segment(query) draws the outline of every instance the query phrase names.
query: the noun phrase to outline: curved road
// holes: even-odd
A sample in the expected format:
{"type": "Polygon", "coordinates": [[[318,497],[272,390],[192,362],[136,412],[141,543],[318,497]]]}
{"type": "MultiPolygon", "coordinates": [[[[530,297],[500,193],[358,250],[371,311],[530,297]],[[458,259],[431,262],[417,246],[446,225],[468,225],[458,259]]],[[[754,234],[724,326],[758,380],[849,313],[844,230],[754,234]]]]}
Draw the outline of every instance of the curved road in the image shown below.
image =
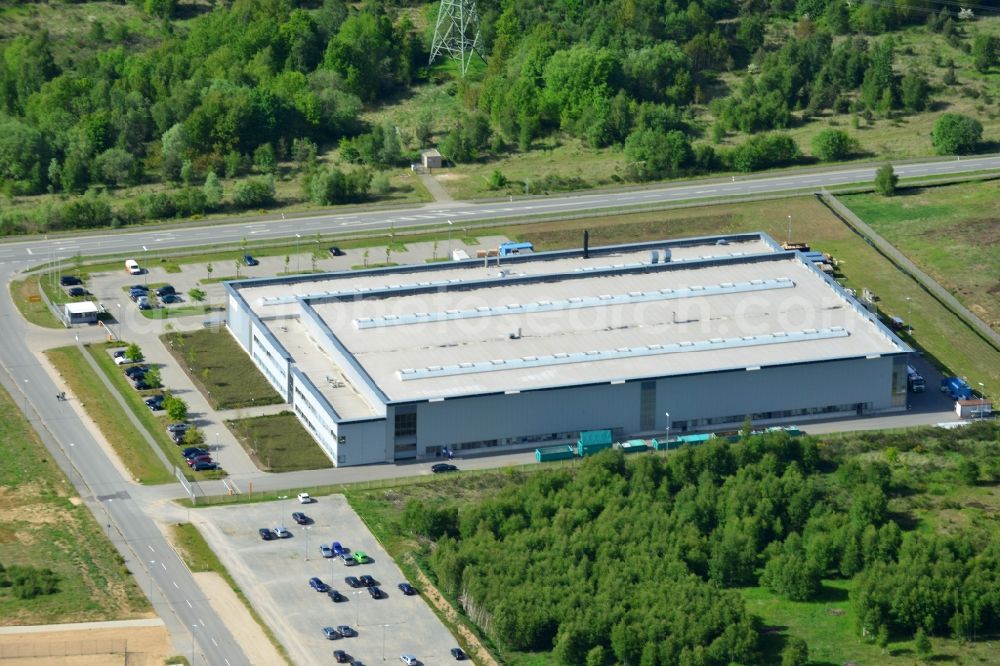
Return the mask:
{"type": "MultiPolygon", "coordinates": [[[[467,203],[429,204],[409,209],[320,215],[264,221],[104,232],[51,238],[34,237],[0,242],[0,277],[5,285],[25,267],[78,254],[89,255],[134,253],[143,246],[158,249],[240,242],[243,237],[256,240],[312,234],[434,224],[472,222],[636,206],[649,206],[668,202],[807,190],[872,181],[876,167],[861,167],[697,183],[622,192],[596,193],[482,204],[467,203]]],[[[2,379],[91,508],[98,501],[106,513],[96,513],[125,540],[134,572],[138,563],[147,575],[138,579],[141,586],[147,588],[174,638],[191,633],[201,656],[212,665],[251,663],[200,591],[189,572],[149,518],[128,494],[131,484],[122,477],[67,403],[55,401],[56,387],[24,341],[32,332],[8,298],[0,298],[0,328],[4,342],[0,346],[0,363],[6,372],[2,379]]],[[[953,161],[898,165],[895,171],[902,177],[946,175],[1000,168],[1000,155],[953,161]]]]}

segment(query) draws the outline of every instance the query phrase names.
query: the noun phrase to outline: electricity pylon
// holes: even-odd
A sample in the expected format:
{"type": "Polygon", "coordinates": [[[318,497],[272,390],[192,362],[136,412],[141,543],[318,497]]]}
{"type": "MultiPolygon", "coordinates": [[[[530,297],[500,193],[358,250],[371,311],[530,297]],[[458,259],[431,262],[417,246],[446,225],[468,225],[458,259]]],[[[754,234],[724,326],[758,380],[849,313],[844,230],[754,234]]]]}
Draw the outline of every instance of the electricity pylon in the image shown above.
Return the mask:
{"type": "Polygon", "coordinates": [[[429,63],[433,63],[438,56],[446,52],[450,57],[460,60],[462,76],[465,76],[474,54],[486,61],[479,49],[479,20],[475,0],[441,0],[430,56],[429,63]]]}

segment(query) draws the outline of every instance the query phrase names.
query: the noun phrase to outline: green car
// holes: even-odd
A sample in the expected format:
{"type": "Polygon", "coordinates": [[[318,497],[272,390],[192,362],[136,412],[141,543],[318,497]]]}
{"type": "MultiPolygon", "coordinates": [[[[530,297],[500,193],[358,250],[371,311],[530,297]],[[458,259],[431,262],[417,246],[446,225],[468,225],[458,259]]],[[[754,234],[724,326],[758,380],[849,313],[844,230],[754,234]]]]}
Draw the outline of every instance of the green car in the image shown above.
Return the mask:
{"type": "Polygon", "coordinates": [[[362,551],[355,551],[353,554],[353,558],[357,563],[362,564],[368,562],[368,556],[362,551]]]}

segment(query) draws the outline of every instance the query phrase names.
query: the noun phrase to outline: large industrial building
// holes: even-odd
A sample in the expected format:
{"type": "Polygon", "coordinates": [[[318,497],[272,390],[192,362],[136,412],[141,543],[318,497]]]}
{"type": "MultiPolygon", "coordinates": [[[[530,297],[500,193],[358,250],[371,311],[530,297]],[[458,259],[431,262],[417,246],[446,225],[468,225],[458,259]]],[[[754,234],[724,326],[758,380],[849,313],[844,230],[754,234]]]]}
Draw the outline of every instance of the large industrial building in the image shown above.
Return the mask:
{"type": "Polygon", "coordinates": [[[757,425],[906,409],[907,359],[910,349],[844,290],[798,252],[785,251],[766,234],[753,233],[324,274],[228,282],[228,328],[338,467],[434,456],[445,447],[457,452],[508,449],[575,441],[582,430],[611,429],[618,438],[738,427],[749,415],[757,425]]]}

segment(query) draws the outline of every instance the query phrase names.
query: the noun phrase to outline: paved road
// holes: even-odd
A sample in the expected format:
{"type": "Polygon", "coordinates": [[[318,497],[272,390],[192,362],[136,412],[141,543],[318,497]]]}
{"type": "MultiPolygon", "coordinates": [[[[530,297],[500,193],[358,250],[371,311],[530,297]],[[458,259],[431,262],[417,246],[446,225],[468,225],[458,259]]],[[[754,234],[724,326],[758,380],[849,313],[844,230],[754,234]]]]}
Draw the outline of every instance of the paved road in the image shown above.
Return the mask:
{"type": "MultiPolygon", "coordinates": [[[[67,403],[55,400],[57,388],[39,362],[24,343],[32,328],[22,320],[9,298],[0,298],[0,329],[4,332],[0,348],[0,380],[23,410],[49,450],[101,523],[108,525],[109,536],[123,554],[137,581],[147,594],[175,640],[192,634],[199,647],[197,663],[238,666],[251,663],[203,594],[185,565],[163,537],[153,520],[146,515],[130,493],[132,486],[119,472],[67,403]]],[[[9,270],[3,277],[11,278],[9,270]]]]}
{"type": "MultiPolygon", "coordinates": [[[[860,167],[736,179],[729,182],[714,180],[684,185],[482,204],[457,202],[428,204],[410,209],[307,216],[288,221],[281,219],[173,228],[168,227],[41,238],[13,239],[0,243],[0,282],[7,283],[24,267],[79,254],[130,254],[141,260],[142,246],[155,250],[240,241],[244,237],[255,240],[321,233],[364,231],[393,225],[399,228],[453,222],[456,226],[478,221],[661,204],[676,201],[732,196],[741,197],[872,181],[875,167],[860,167]]],[[[31,419],[50,451],[92,509],[97,501],[105,508],[107,523],[122,537],[118,545],[128,554],[132,570],[145,569],[150,594],[174,638],[190,632],[198,643],[200,655],[210,664],[244,664],[251,663],[205,599],[191,576],[155,526],[129,494],[130,487],[67,404],[54,400],[57,389],[24,342],[32,329],[20,317],[9,298],[0,298],[0,329],[3,333],[0,362],[5,371],[0,378],[31,419]]],[[[946,175],[1000,168],[1000,155],[963,160],[899,165],[896,172],[903,177],[946,175]]]]}
{"type": "MultiPolygon", "coordinates": [[[[104,232],[82,235],[43,238],[17,239],[0,244],[0,270],[13,262],[19,265],[32,264],[76,255],[131,253],[141,262],[142,246],[152,250],[222,243],[238,243],[244,238],[253,241],[290,237],[297,233],[305,237],[317,233],[353,232],[390,227],[402,228],[445,223],[450,219],[457,227],[467,223],[554,214],[570,214],[586,211],[724,197],[742,197],[798,190],[811,190],[873,181],[876,167],[868,166],[757,177],[737,178],[731,182],[712,180],[692,184],[555,197],[540,197],[482,204],[460,202],[427,204],[413,208],[297,217],[293,220],[279,219],[175,228],[165,227],[144,230],[104,232]]],[[[948,175],[1000,168],[1000,155],[949,161],[939,161],[895,166],[900,177],[948,175]]]]}

